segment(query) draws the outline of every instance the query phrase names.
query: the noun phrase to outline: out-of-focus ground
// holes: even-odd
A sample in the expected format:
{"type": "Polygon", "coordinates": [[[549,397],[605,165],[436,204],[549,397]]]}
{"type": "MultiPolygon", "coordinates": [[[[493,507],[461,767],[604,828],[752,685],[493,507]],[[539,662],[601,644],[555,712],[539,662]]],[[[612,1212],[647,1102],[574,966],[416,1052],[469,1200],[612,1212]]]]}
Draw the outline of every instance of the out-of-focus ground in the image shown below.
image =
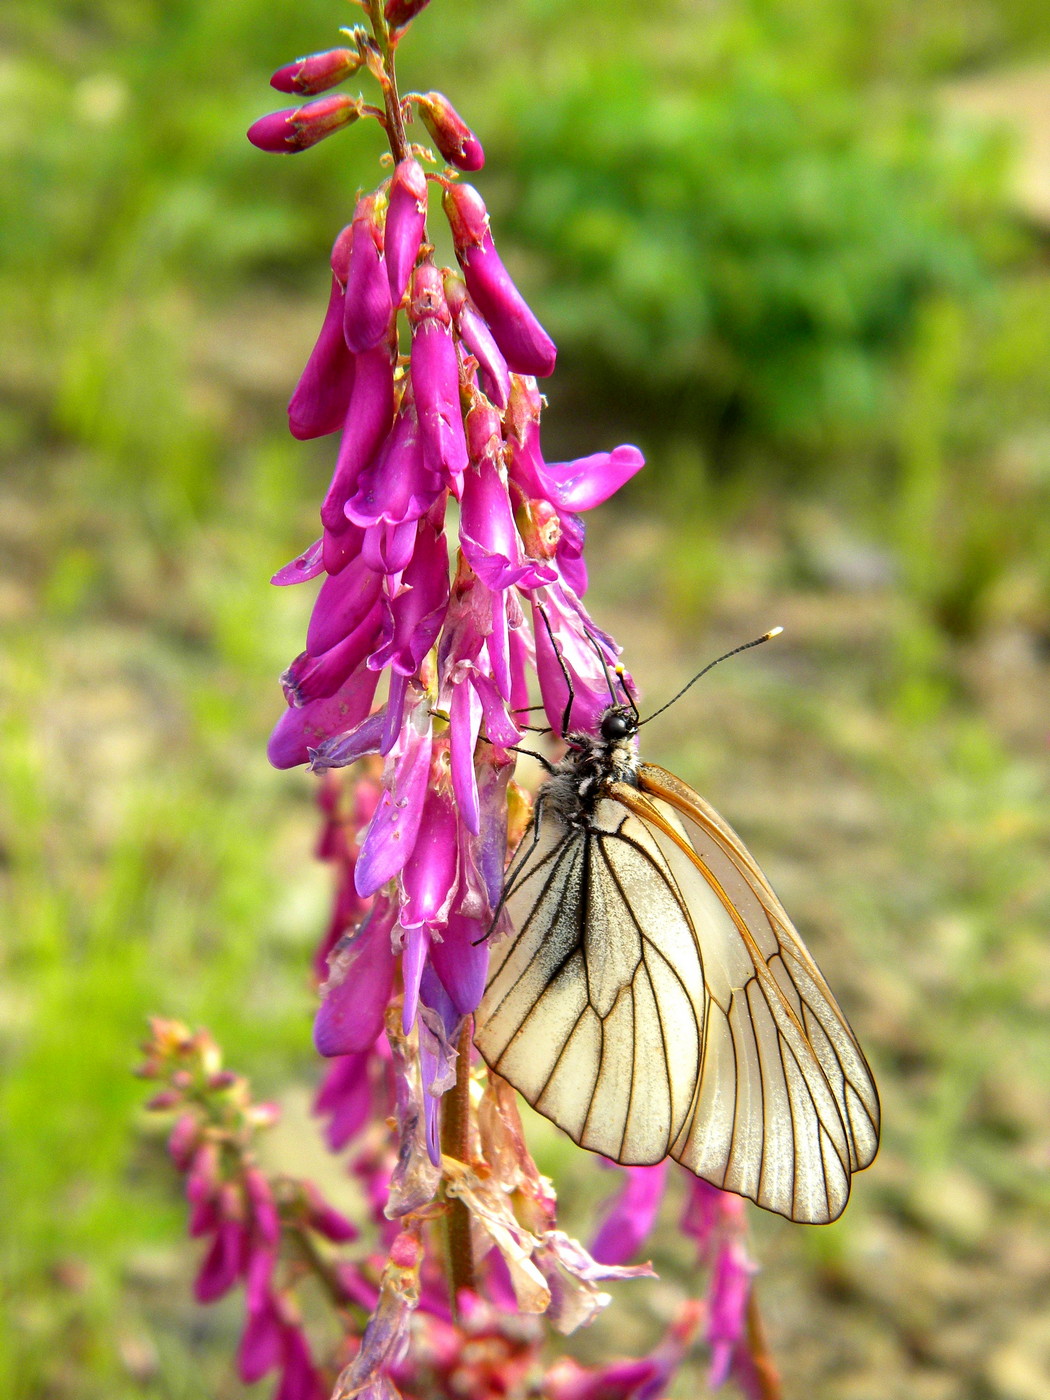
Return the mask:
{"type": "MultiPolygon", "coordinates": [[[[860,7],[655,4],[642,31],[633,7],[543,0],[500,7],[432,0],[410,65],[422,86],[446,86],[487,140],[490,168],[478,175],[502,243],[563,349],[544,428],[551,458],[636,438],[648,452],[647,479],[591,521],[592,604],[655,706],[718,652],[780,622],[784,637],[719,669],[646,731],[646,752],[691,781],[742,831],[806,936],[871,1058],[884,1097],[884,1146],[836,1226],[809,1230],[752,1212],[762,1303],[788,1395],[830,1400],[1043,1400],[1050,1392],[1050,1005],[1047,690],[1050,673],[1050,288],[1039,198],[1045,125],[1027,71],[1050,51],[1050,24],[1026,4],[860,7]]],[[[342,14],[315,0],[278,15],[249,5],[75,4],[11,5],[0,72],[3,362],[0,366],[0,624],[3,628],[0,1003],[0,1393],[24,1400],[239,1397],[231,1360],[240,1303],[198,1310],[187,1299],[198,1247],[184,1240],[184,1211],[130,1069],[150,1012],[210,1025],[234,1065],[287,1107],[272,1159],[341,1182],[305,1129],[311,1084],[309,955],[325,920],[328,877],[312,861],[311,779],[265,766],[264,740],[282,701],[274,678],[301,646],[309,591],[267,590],[266,577],[311,539],[332,446],[288,441],[281,409],[321,320],[326,246],[374,167],[375,141],[354,131],[290,163],[244,151],[240,131],[267,106],[265,76],[294,54],[331,43],[342,14]]],[[[569,1345],[588,1358],[647,1347],[696,1277],[668,1208],[653,1245],[662,1281],[621,1286],[605,1320],[569,1345]]],[[[566,1227],[584,1232],[611,1179],[535,1118],[536,1154],[559,1183],[566,1227]]],[[[674,1393],[703,1393],[702,1353],[674,1393]]]]}

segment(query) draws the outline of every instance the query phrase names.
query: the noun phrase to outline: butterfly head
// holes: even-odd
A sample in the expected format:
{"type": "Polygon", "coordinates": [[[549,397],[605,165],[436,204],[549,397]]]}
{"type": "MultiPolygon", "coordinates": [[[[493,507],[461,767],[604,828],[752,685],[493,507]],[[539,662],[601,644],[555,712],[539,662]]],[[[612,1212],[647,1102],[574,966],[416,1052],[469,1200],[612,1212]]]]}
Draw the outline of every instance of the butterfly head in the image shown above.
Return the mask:
{"type": "Polygon", "coordinates": [[[626,706],[615,704],[605,710],[599,723],[599,733],[602,740],[609,745],[630,741],[638,731],[638,720],[636,712],[626,706]]]}

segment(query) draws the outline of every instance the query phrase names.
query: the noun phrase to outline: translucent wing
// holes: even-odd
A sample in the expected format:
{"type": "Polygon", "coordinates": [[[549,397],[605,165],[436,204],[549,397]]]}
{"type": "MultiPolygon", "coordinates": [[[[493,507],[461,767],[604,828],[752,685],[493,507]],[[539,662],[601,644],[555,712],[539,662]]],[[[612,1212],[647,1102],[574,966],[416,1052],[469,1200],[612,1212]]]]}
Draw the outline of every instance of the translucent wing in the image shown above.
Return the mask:
{"type": "Polygon", "coordinates": [[[816,1222],[836,1219],[848,1199],[851,1173],[871,1163],[878,1146],[879,1101],[870,1070],[841,1010],[770,886],[733,830],[688,786],[661,768],[644,764],[639,769],[639,789],[616,784],[608,790],[643,825],[656,855],[664,862],[691,916],[703,963],[706,998],[699,1080],[689,1121],[671,1145],[671,1154],[700,1176],[793,1219],[816,1222]]]}
{"type": "Polygon", "coordinates": [[[583,1146],[623,1163],[643,1164],[661,1161],[688,1126],[697,1084],[705,992],[699,945],[665,861],[655,860],[642,822],[616,801],[600,800],[595,809],[590,830],[568,825],[558,813],[540,810],[533,847],[512,882],[506,902],[517,935],[492,949],[488,985],[478,1013],[475,1041],[486,1061],[538,1109],[583,1146]]]}

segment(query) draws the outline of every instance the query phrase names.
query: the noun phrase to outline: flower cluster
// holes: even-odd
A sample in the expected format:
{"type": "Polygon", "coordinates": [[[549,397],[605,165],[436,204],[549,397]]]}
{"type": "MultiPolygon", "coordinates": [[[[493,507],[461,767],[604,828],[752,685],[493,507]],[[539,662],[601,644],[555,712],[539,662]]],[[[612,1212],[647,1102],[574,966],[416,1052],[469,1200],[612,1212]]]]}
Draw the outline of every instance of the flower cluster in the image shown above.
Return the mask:
{"type": "Polygon", "coordinates": [[[359,0],[371,27],[348,30],[349,46],[299,59],[274,73],[274,87],[315,101],[261,118],[248,134],[262,150],[296,152],[362,118],[382,123],[394,157],[388,177],[361,196],[332,249],[330,298],[318,338],[289,404],[289,429],[300,440],[339,434],[332,477],[320,509],[321,537],[273,577],[280,586],[320,579],[303,650],[281,677],[287,705],[270,738],[269,759],[282,769],[306,763],[319,776],[322,831],[317,854],[335,870],[334,910],[313,964],[323,993],[313,1034],[330,1065],[314,1106],[366,1201],[368,1244],[305,1183],[268,1184],[251,1161],[249,1134],[269,1113],[250,1104],[244,1084],[219,1070],[208,1039],[158,1024],[147,1071],[169,1082],[154,1106],[179,1110],[171,1150],[189,1185],[193,1233],[212,1237],[197,1285],[203,1302],[242,1282],[249,1314],[239,1363],[245,1380],[282,1366],[279,1400],[316,1400],[334,1378],[333,1400],[548,1395],[554,1400],[658,1400],[702,1325],[712,1348],[712,1382],[733,1373],[751,1395],[771,1396],[745,1340],[750,1271],[731,1199],[693,1182],[683,1229],[696,1235],[714,1284],[708,1303],[687,1303],[650,1356],[588,1369],[564,1357],[544,1372],[540,1315],[564,1334],[590,1322],[609,1301],[606,1280],[652,1276],[651,1266],[636,1263],[659,1207],[669,1167],[627,1168],[589,1250],[558,1229],[554,1189],[531,1160],[510,1086],[472,1063],[471,1018],[484,990],[488,937],[497,926],[507,859],[528,824],[529,800],[511,781],[528,711],[541,708],[552,731],[593,728],[606,705],[620,650],[585,611],[584,512],[603,503],[644,465],[630,444],[556,464],[543,456],[539,383],[555,369],[556,348],[502,264],[481,194],[459,178],[484,164],[480,141],[440,92],[398,94],[393,55],[421,0],[359,0]],[[325,1370],[311,1360],[288,1280],[274,1281],[283,1245],[291,1234],[301,1268],[317,1272],[348,1333],[325,1370]],[[440,266],[427,231],[439,203],[458,266],[440,266]],[[382,103],[328,91],[363,69],[378,82],[382,103]],[[445,163],[405,134],[417,117],[445,163]],[[356,1258],[332,1257],[332,1245],[353,1242],[356,1258]],[[352,790],[335,771],[358,765],[352,790]],[[433,1236],[445,1231],[448,1265],[433,1236]]]}
{"type": "MultiPolygon", "coordinates": [[[[219,1048],[206,1032],[193,1033],[177,1022],[155,1019],[139,1074],[165,1083],[148,1107],[177,1114],[167,1142],[171,1160],[185,1178],[190,1211],[189,1234],[209,1240],[193,1288],[198,1303],[213,1303],[240,1283],[245,1293],[246,1319],[237,1358],[238,1372],[245,1382],[254,1382],[273,1370],[279,1370],[278,1400],[326,1400],[329,1390],[311,1354],[295,1294],[303,1258],[316,1261],[317,1271],[325,1273],[318,1241],[341,1243],[357,1238],[358,1228],[326,1202],[313,1184],[284,1178],[271,1180],[257,1167],[252,1149],[255,1132],[275,1122],[278,1112],[273,1104],[253,1104],[246,1079],[222,1068],[219,1048]]],[[[341,1307],[351,1300],[336,1272],[331,1272],[327,1280],[341,1307]]]]}

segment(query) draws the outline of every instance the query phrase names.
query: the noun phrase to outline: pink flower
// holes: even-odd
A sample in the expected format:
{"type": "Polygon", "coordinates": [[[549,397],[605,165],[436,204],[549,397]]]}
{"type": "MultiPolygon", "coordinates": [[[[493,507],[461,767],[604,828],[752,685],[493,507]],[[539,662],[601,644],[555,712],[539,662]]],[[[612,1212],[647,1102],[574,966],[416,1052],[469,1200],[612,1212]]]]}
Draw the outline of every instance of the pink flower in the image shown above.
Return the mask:
{"type": "Polygon", "coordinates": [[[626,1262],[640,1249],[653,1226],[663,1195],[669,1162],[666,1160],[653,1166],[619,1168],[624,1172],[624,1181],[619,1194],[606,1204],[602,1212],[602,1221],[591,1247],[593,1257],[603,1263],[618,1264],[626,1262]]]}
{"type": "Polygon", "coordinates": [[[392,305],[396,308],[400,305],[419,254],[425,230],[428,198],[427,181],[422,168],[414,158],[408,157],[396,166],[391,182],[385,232],[385,253],[392,305]]]}
{"type": "Polygon", "coordinates": [[[459,366],[453,338],[451,316],[446,302],[441,275],[432,264],[424,264],[415,270],[408,310],[412,333],[411,376],[425,463],[457,496],[461,495],[463,474],[467,466],[467,451],[461,407],[459,366]]]}
{"type": "Polygon", "coordinates": [[[382,1031],[393,982],[395,962],[391,937],[397,918],[397,907],[380,894],[359,930],[342,941],[330,959],[330,974],[314,1025],[314,1040],[319,1053],[325,1056],[344,1056],[370,1049],[382,1031]]]}
{"type": "Polygon", "coordinates": [[[394,364],[387,346],[377,345],[355,357],[355,376],[346,411],[345,424],[333,477],[321,507],[321,520],[327,530],[337,532],[346,528],[345,506],[357,487],[359,477],[386,439],[394,417],[394,364]]]}
{"type": "Polygon", "coordinates": [[[488,213],[479,193],[467,184],[448,183],[444,191],[443,206],[451,228],[456,255],[462,269],[471,298],[486,321],[510,368],[518,373],[546,377],[554,371],[556,347],[542,327],[508,274],[496,250],[489,229],[488,213]]]}
{"type": "Polygon", "coordinates": [[[355,873],[358,892],[363,895],[372,894],[401,871],[412,853],[422,819],[429,781],[432,744],[432,727],[429,703],[421,694],[409,710],[406,721],[389,755],[383,777],[383,791],[375,813],[365,835],[355,873]]]}
{"type": "Polygon", "coordinates": [[[308,439],[333,433],[343,424],[350,400],[354,379],[354,359],[346,343],[343,331],[344,294],[350,230],[346,228],[336,241],[332,256],[333,272],[330,296],[323,324],[316,343],[288,405],[289,427],[295,438],[308,439]]]}
{"type": "Polygon", "coordinates": [[[375,195],[365,195],[358,203],[353,219],[349,261],[344,302],[344,330],[347,346],[357,353],[373,348],[388,330],[392,309],[391,292],[383,255],[384,235],[375,195]]]}

